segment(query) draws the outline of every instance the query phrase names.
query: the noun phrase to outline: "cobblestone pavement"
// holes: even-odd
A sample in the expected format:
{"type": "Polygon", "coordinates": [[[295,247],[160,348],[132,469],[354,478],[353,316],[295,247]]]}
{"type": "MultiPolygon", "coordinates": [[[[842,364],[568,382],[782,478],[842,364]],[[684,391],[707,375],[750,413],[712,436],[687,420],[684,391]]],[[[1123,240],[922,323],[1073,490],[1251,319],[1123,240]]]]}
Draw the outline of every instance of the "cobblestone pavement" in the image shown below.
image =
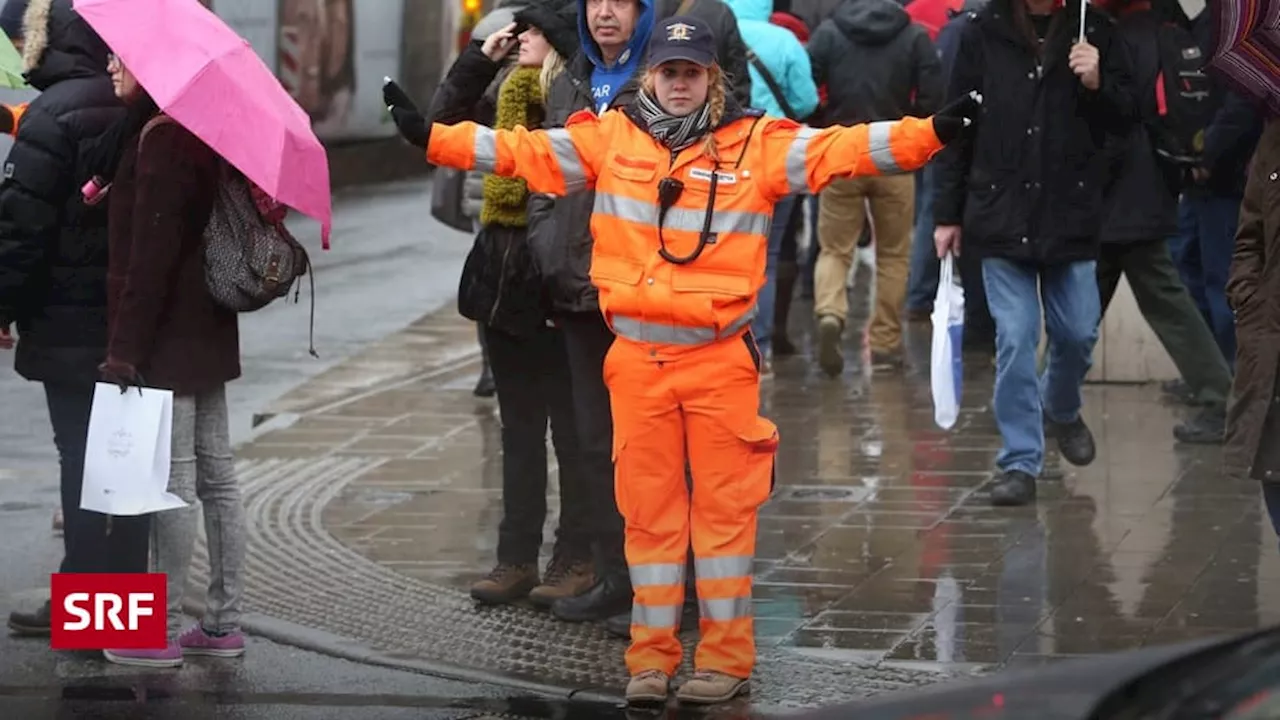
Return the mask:
{"type": "MultiPolygon", "coordinates": [[[[928,327],[909,329],[907,368],[873,375],[855,359],[841,380],[822,379],[806,356],[783,360],[761,394],[782,435],[777,494],[762,511],[754,597],[760,653],[754,702],[762,708],[827,704],[963,675],[1252,628],[1280,619],[1280,557],[1259,509],[1256,485],[1218,476],[1219,449],[1176,447],[1170,433],[1182,410],[1163,403],[1155,386],[1089,386],[1084,413],[1100,444],[1098,460],[1089,468],[1066,467],[1062,480],[1042,482],[1040,503],[1027,509],[992,509],[985,488],[999,441],[989,409],[992,375],[989,362],[968,363],[961,422],[948,434],[933,424],[928,385],[928,327]]],[[[259,436],[239,450],[251,526],[248,603],[262,631],[365,661],[460,675],[498,673],[512,682],[616,692],[623,682],[622,645],[595,626],[569,626],[527,608],[476,609],[465,592],[492,564],[500,514],[500,430],[493,403],[470,395],[477,368],[470,326],[446,308],[352,362],[382,364],[416,354],[436,358],[414,374],[345,396],[330,377],[281,401],[297,421],[259,436]]],[[[547,552],[556,520],[552,500],[547,552]]],[[[351,364],[331,372],[356,375],[351,364]]]]}

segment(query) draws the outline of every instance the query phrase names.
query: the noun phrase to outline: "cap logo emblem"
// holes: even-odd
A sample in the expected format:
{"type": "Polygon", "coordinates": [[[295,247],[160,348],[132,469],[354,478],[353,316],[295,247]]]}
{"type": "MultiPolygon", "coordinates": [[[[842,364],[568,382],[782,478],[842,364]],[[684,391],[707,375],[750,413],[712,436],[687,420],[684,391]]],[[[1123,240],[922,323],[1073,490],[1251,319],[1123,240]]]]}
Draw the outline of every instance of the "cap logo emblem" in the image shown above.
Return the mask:
{"type": "Polygon", "coordinates": [[[667,27],[667,41],[691,41],[693,32],[696,27],[683,23],[675,23],[667,27]]]}

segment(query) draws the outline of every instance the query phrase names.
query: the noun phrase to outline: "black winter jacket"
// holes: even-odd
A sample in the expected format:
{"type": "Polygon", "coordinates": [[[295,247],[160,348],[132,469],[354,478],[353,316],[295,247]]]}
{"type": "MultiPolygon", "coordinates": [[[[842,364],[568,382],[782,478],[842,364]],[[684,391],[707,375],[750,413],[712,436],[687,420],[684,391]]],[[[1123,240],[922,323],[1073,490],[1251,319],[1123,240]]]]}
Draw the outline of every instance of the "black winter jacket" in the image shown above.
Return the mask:
{"type": "MultiPolygon", "coordinates": [[[[465,317],[514,336],[529,336],[545,324],[549,308],[542,279],[533,260],[525,228],[490,224],[481,229],[464,264],[458,288],[458,311],[465,317]]],[[[494,100],[485,92],[503,69],[503,64],[493,62],[482,52],[480,43],[471,43],[458,58],[433,97],[428,117],[434,122],[449,124],[470,120],[493,126],[495,114],[494,100]]]]}
{"type": "Polygon", "coordinates": [[[940,108],[944,87],[940,59],[926,30],[911,21],[905,10],[895,0],[845,0],[832,17],[821,24],[813,34],[808,47],[815,83],[827,86],[828,98],[822,122],[845,125],[885,120],[896,120],[906,116],[927,117],[940,108]]]}
{"type": "Polygon", "coordinates": [[[1103,211],[1102,190],[1108,158],[1104,151],[1108,134],[1128,135],[1135,111],[1124,48],[1117,42],[1111,20],[1089,8],[1085,36],[1100,51],[1100,90],[1088,91],[1068,66],[1068,56],[1079,26],[1079,3],[1067,2],[1043,47],[1042,62],[1013,22],[1010,0],[994,0],[963,29],[949,86],[948,101],[977,89],[983,96],[982,111],[973,132],[952,143],[939,155],[934,215],[936,225],[963,225],[962,249],[984,256],[999,257],[1041,264],[1060,264],[1096,258],[1103,211]]]}
{"type": "MultiPolygon", "coordinates": [[[[589,223],[594,202],[594,192],[585,191],[556,199],[546,195],[531,194],[529,200],[529,238],[540,273],[548,284],[553,310],[560,312],[598,312],[597,292],[589,277],[592,247],[589,223]]],[[[738,31],[736,18],[729,7],[720,0],[697,0],[689,13],[706,21],[711,26],[717,42],[717,57],[721,59],[726,75],[732,80],[731,93],[737,104],[746,107],[750,105],[750,77],[746,62],[746,48],[738,31]]],[[[546,128],[563,127],[570,116],[581,110],[594,108],[590,79],[593,67],[586,54],[580,51],[567,65],[565,71],[552,82],[547,98],[546,128]]],[[[611,104],[612,109],[630,105],[638,89],[639,74],[621,87],[611,104]]],[[[654,22],[673,15],[680,6],[681,0],[658,0],[654,22]]]]}
{"type": "Polygon", "coordinates": [[[125,107],[116,99],[106,68],[108,47],[72,9],[71,0],[52,1],[44,47],[34,44],[38,35],[29,33],[24,55],[28,62],[27,80],[42,93],[33,100],[22,119],[0,183],[0,324],[16,323],[19,336],[14,368],[27,380],[91,386],[97,379],[106,344],[107,201],[88,207],[81,198],[80,188],[90,177],[87,154],[93,140],[125,115],[125,107]]]}
{"type": "Polygon", "coordinates": [[[1127,136],[1113,136],[1109,139],[1111,160],[1104,188],[1105,215],[1100,238],[1103,243],[1118,243],[1160,241],[1176,233],[1179,189],[1172,178],[1167,179],[1156,154],[1149,128],[1158,121],[1155,90],[1160,64],[1157,35],[1162,19],[1156,12],[1145,10],[1125,15],[1116,23],[1117,37],[1124,42],[1130,61],[1133,91],[1137,116],[1141,121],[1134,124],[1127,136]]]}
{"type": "MultiPolygon", "coordinates": [[[[1265,114],[1249,99],[1236,92],[1210,73],[1217,110],[1205,134],[1204,165],[1209,172],[1209,180],[1202,185],[1193,185],[1187,189],[1188,194],[1215,196],[1242,199],[1247,175],[1246,169],[1261,136],[1265,114]]],[[[1193,23],[1193,32],[1200,47],[1208,54],[1215,45],[1210,12],[1202,12],[1193,23]]]]}

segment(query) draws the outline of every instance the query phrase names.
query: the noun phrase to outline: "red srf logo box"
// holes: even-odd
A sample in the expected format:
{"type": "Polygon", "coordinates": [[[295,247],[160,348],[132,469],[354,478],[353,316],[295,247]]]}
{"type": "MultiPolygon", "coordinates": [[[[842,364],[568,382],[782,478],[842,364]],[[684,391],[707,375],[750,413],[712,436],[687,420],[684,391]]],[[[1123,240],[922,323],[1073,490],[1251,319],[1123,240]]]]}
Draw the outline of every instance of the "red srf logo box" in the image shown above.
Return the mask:
{"type": "Polygon", "coordinates": [[[57,650],[145,649],[161,649],[167,647],[166,620],[167,596],[166,576],[162,573],[144,574],[96,574],[88,573],[58,574],[51,575],[51,648],[57,650]]]}

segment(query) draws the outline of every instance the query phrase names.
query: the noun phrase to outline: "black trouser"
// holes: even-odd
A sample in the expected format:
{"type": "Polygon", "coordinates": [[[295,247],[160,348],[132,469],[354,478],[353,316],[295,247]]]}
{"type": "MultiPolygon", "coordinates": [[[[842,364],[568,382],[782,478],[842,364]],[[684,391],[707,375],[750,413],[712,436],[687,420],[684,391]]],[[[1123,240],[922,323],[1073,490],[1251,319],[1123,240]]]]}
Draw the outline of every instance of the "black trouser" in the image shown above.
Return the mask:
{"type": "Polygon", "coordinates": [[[80,509],[87,438],[93,393],[92,386],[45,384],[47,404],[60,461],[60,479],[61,501],[64,523],[64,557],[59,570],[64,573],[143,573],[148,571],[150,516],[113,517],[80,509]]]}
{"type": "Polygon", "coordinates": [[[974,252],[962,252],[956,263],[956,269],[959,271],[965,298],[965,318],[964,349],[988,350],[994,354],[996,330],[987,302],[983,277],[981,256],[974,252]]]}
{"type": "Polygon", "coordinates": [[[1097,274],[1103,317],[1115,293],[1122,274],[1127,277],[1139,309],[1200,403],[1220,408],[1225,406],[1230,393],[1232,380],[1229,366],[1218,349],[1214,334],[1183,283],[1164,239],[1141,242],[1102,245],[1097,266],[1097,274]]]}
{"type": "Polygon", "coordinates": [[[500,564],[536,564],[547,511],[548,461],[546,439],[548,421],[559,468],[561,510],[555,550],[570,560],[590,558],[589,538],[586,528],[590,514],[575,422],[568,359],[563,337],[559,329],[544,327],[527,337],[517,337],[486,326],[484,330],[502,425],[503,483],[503,517],[499,527],[498,560],[500,564]]]}
{"type": "Polygon", "coordinates": [[[557,318],[563,329],[572,381],[573,404],[576,417],[582,466],[589,500],[589,530],[595,554],[597,576],[615,575],[628,576],[624,551],[623,520],[617,507],[614,492],[614,468],[612,458],[613,431],[610,399],[603,377],[604,359],[614,340],[613,334],[598,311],[579,313],[566,313],[557,318]]]}

